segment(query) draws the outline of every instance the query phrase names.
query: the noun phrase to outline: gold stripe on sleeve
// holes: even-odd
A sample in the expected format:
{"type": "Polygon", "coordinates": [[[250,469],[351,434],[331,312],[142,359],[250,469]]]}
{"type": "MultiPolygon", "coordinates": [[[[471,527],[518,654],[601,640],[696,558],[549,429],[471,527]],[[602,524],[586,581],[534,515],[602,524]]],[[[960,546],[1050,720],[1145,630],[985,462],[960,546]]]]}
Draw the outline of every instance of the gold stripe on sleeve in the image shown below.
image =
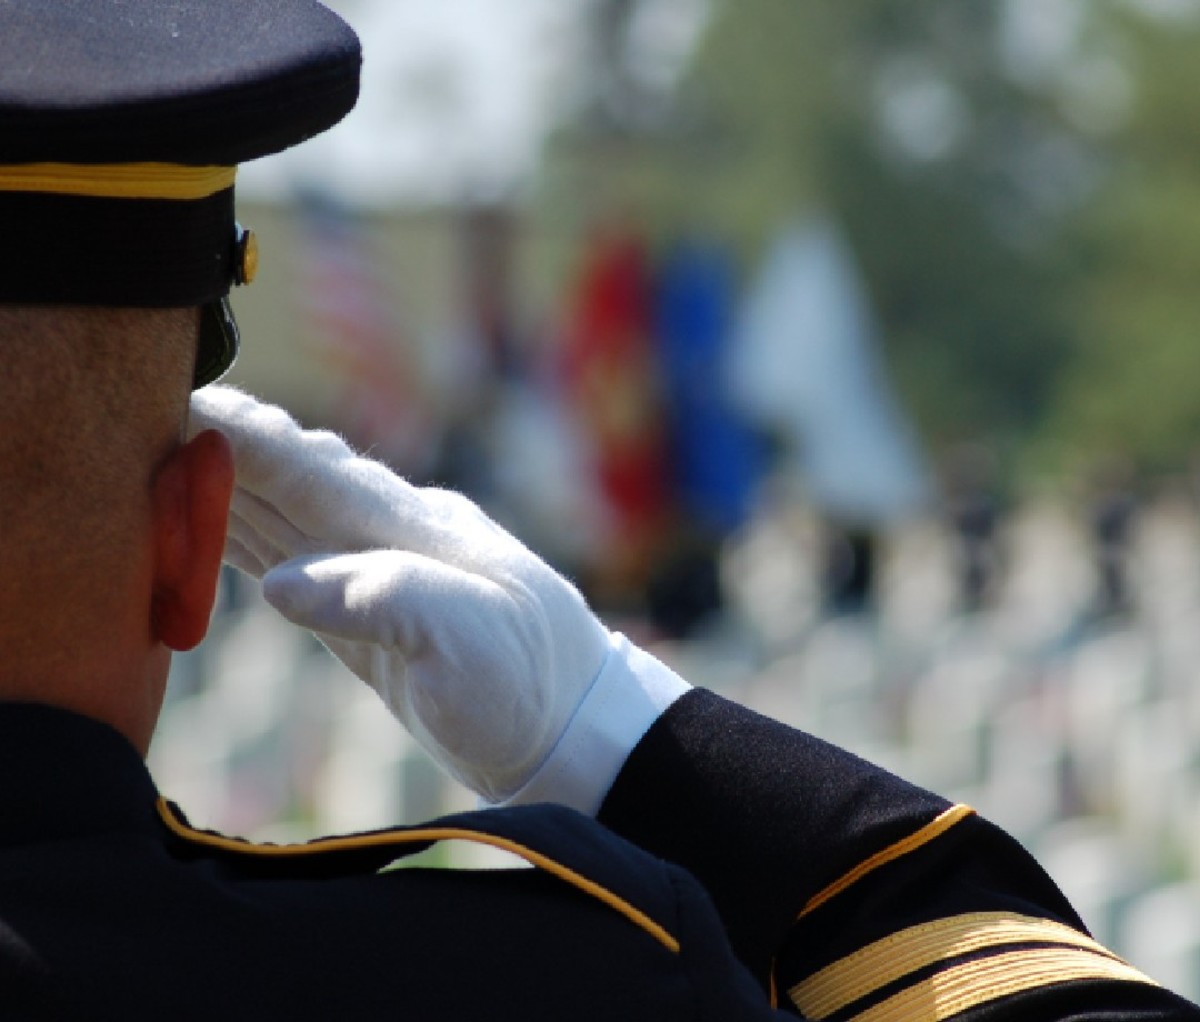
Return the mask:
{"type": "Polygon", "coordinates": [[[0,192],[19,192],[53,194],[99,198],[134,199],[200,200],[233,186],[237,168],[222,166],[188,166],[176,164],[147,162],[103,165],[48,163],[0,165],[0,192]]]}
{"type": "Polygon", "coordinates": [[[255,844],[197,830],[187,825],[177,818],[165,798],[159,798],[157,805],[158,814],[170,831],[191,843],[249,856],[285,858],[319,854],[326,852],[394,846],[450,840],[461,840],[498,848],[513,854],[604,903],[625,917],[673,953],[680,953],[680,942],[650,917],[620,896],[553,859],[510,839],[464,828],[442,827],[421,828],[325,839],[303,844],[255,844]]]}
{"type": "Polygon", "coordinates": [[[911,852],[933,840],[967,817],[974,815],[974,811],[971,807],[959,804],[948,809],[928,824],[902,840],[884,849],[867,859],[811,898],[801,911],[798,918],[802,918],[874,870],[911,852]]]}
{"type": "Polygon", "coordinates": [[[1151,979],[1122,962],[1084,950],[1069,948],[1035,948],[1016,951],[968,962],[940,973],[908,988],[853,1017],[852,1022],[936,1022],[1011,995],[1060,983],[1089,980],[1127,981],[1157,986],[1151,979]]]}
{"type": "Polygon", "coordinates": [[[826,967],[790,989],[789,997],[806,1016],[819,1020],[905,976],[934,964],[984,949],[1018,943],[1052,943],[1086,951],[1120,962],[1111,952],[1084,934],[1056,921],[1001,912],[986,912],[949,917],[897,931],[826,967]]]}

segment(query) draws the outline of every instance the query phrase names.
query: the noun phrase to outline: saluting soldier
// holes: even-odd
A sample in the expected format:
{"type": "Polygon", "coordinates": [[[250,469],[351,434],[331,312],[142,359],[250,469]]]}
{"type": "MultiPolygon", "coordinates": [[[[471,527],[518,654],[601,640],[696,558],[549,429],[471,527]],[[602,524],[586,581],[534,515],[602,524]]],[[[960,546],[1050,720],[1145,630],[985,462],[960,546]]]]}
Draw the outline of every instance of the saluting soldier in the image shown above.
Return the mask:
{"type": "Polygon", "coordinates": [[[949,804],[839,750],[697,689],[598,621],[572,586],[459,495],[415,488],[325,433],[302,431],[285,412],[212,383],[238,349],[226,293],[254,276],[255,243],[234,219],[235,164],[287,147],[335,123],[355,102],[361,51],[352,30],[311,0],[0,0],[0,811],[0,1017],[7,1019],[763,1019],[791,1014],[817,1020],[1198,1019],[1200,1012],[1098,946],[1054,885],[1017,844],[963,806],[949,804]],[[223,557],[256,577],[282,615],[319,635],[452,774],[476,790],[492,807],[415,826],[287,846],[260,846],[196,829],[156,789],[143,761],[159,711],[171,653],[202,641],[223,557]],[[536,868],[479,872],[380,869],[429,843],[453,837],[511,849],[536,868]]]}

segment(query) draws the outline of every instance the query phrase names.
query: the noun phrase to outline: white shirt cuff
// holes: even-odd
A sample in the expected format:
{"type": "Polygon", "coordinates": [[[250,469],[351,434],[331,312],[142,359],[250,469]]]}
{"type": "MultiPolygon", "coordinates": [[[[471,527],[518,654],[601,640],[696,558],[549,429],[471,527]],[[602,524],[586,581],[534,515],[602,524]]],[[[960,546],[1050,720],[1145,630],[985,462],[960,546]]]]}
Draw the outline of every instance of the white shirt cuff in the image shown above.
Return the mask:
{"type": "Polygon", "coordinates": [[[663,712],[691,687],[668,667],[618,633],[610,633],[608,653],[600,671],[555,747],[533,777],[502,805],[553,802],[571,807],[595,817],[607,792],[635,746],[663,712]]]}

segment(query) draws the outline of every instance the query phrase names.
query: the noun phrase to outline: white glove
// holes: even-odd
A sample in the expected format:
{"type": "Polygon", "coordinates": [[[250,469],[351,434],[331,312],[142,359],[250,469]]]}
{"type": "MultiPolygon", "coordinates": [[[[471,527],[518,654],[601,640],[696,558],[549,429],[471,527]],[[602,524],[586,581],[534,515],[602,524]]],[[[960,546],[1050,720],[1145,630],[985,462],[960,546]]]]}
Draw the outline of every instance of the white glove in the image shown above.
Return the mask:
{"type": "Polygon", "coordinates": [[[227,387],[210,386],[193,394],[191,430],[216,428],[227,436],[234,450],[237,483],[231,507],[226,560],[263,581],[264,597],[289,620],[312,630],[353,672],[368,683],[414,736],[449,772],[490,802],[556,800],[593,813],[632,747],[659,714],[688,687],[679,677],[619,636],[610,635],[573,586],[458,493],[412,486],[380,464],[357,455],[331,432],[304,431],[284,412],[227,387]]]}

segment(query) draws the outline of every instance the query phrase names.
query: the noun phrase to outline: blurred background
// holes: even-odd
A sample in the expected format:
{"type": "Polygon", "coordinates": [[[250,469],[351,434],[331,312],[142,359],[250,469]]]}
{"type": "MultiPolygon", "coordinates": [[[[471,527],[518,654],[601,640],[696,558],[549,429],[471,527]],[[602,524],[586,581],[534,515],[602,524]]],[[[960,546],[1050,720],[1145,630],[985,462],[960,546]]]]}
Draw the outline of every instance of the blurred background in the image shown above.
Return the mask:
{"type": "MultiPolygon", "coordinates": [[[[860,0],[853,4],[800,4],[787,0],[339,0],[366,48],[361,105],[334,132],[239,172],[240,217],[260,235],[260,279],[233,297],[245,344],[230,380],[288,408],[308,425],[332,427],[412,479],[462,489],[581,586],[599,612],[689,678],[852,749],[992,817],[1028,844],[1073,899],[1098,938],[1168,985],[1200,998],[1200,294],[1200,4],[1193,0],[860,0]]],[[[161,787],[201,825],[272,841],[409,822],[472,804],[471,796],[443,779],[367,689],[262,603],[255,583],[229,570],[209,641],[177,660],[152,763],[161,787]]],[[[478,863],[470,849],[451,849],[444,862],[478,863]]]]}

